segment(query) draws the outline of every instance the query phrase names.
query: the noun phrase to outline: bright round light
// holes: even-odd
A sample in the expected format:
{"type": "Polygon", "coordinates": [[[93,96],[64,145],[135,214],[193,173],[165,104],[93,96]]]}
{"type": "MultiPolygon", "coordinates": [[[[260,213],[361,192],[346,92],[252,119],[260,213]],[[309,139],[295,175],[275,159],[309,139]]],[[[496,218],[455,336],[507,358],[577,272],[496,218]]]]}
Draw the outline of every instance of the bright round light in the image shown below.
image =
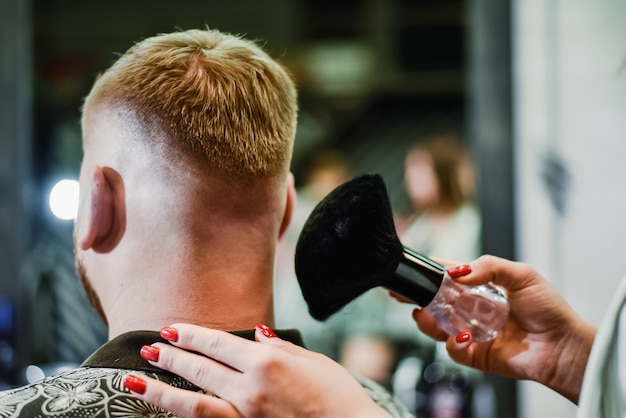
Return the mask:
{"type": "Polygon", "coordinates": [[[58,218],[64,220],[72,220],[76,218],[78,208],[79,194],[79,183],[75,180],[64,179],[56,183],[50,191],[49,200],[50,211],[58,218]]]}
{"type": "Polygon", "coordinates": [[[27,383],[31,384],[41,380],[45,378],[45,374],[41,368],[35,365],[28,365],[25,371],[25,375],[27,383]]]}

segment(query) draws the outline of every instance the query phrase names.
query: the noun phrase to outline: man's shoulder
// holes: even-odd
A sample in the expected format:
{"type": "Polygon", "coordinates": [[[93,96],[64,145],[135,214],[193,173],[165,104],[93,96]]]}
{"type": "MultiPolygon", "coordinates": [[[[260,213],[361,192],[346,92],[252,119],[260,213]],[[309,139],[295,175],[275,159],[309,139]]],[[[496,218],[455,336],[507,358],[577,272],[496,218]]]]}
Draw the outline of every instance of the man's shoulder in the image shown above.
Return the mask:
{"type": "Polygon", "coordinates": [[[375,402],[389,413],[393,418],[415,418],[401,401],[385,388],[381,385],[369,379],[356,375],[354,376],[361,385],[375,402]]]}
{"type": "MultiPolygon", "coordinates": [[[[87,417],[130,416],[151,416],[176,417],[176,415],[166,412],[135,398],[123,386],[124,379],[129,373],[140,374],[145,372],[137,372],[125,369],[82,367],[60,373],[32,384],[0,393],[0,417],[27,417],[31,418],[40,417],[60,417],[75,416],[87,417]]],[[[174,385],[178,382],[167,382],[174,385]]]]}

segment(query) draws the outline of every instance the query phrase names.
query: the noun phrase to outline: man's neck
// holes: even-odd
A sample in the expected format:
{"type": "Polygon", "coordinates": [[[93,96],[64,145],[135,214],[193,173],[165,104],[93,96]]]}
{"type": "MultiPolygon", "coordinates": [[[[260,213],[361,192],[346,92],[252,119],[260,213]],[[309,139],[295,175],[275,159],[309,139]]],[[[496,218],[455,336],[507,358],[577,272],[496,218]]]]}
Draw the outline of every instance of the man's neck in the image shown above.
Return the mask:
{"type": "Polygon", "coordinates": [[[171,326],[177,323],[188,323],[219,330],[230,331],[234,331],[252,329],[259,323],[267,324],[270,328],[274,326],[273,315],[260,313],[257,315],[240,316],[228,318],[217,318],[217,315],[164,315],[160,317],[148,318],[143,319],[135,318],[130,321],[112,321],[109,325],[109,339],[113,339],[117,336],[127,332],[139,330],[150,330],[157,331],[166,326],[171,326]]]}
{"type": "Polygon", "coordinates": [[[250,286],[240,286],[241,290],[236,289],[231,285],[230,289],[217,289],[214,283],[208,291],[206,287],[194,289],[189,288],[176,291],[167,291],[157,294],[152,290],[139,297],[129,291],[122,294],[108,310],[107,318],[109,325],[109,340],[123,333],[136,330],[156,330],[178,323],[188,323],[221,330],[230,331],[252,329],[257,323],[263,323],[271,327],[274,325],[273,302],[271,288],[261,288],[250,286]]]}

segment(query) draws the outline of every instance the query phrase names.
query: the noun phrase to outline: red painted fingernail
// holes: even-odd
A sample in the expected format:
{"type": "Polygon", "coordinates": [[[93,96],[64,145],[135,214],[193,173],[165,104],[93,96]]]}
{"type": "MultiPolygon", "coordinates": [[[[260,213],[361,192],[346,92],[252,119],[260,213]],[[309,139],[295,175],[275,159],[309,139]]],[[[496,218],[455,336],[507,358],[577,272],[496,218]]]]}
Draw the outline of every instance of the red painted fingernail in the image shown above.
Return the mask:
{"type": "Polygon", "coordinates": [[[466,275],[472,272],[471,266],[468,264],[461,264],[463,265],[459,265],[451,267],[446,270],[449,276],[453,278],[461,277],[466,275]]]}
{"type": "Polygon", "coordinates": [[[265,325],[261,324],[257,324],[255,328],[256,328],[256,330],[262,333],[265,337],[270,338],[276,338],[277,336],[272,329],[271,329],[265,325]]]}
{"type": "Polygon", "coordinates": [[[140,355],[143,359],[155,362],[157,362],[159,358],[159,353],[160,351],[158,347],[156,347],[149,345],[145,345],[141,348],[140,353],[140,355]]]}
{"type": "Polygon", "coordinates": [[[455,339],[457,343],[463,343],[469,341],[471,338],[471,334],[468,330],[457,335],[455,339]]]}
{"type": "Polygon", "coordinates": [[[129,389],[131,391],[135,392],[139,394],[144,394],[146,390],[146,381],[134,375],[128,375],[124,380],[123,384],[125,388],[129,389]]]}
{"type": "Polygon", "coordinates": [[[179,337],[177,329],[169,327],[165,327],[161,329],[160,334],[163,339],[173,342],[177,342],[179,337]]]}

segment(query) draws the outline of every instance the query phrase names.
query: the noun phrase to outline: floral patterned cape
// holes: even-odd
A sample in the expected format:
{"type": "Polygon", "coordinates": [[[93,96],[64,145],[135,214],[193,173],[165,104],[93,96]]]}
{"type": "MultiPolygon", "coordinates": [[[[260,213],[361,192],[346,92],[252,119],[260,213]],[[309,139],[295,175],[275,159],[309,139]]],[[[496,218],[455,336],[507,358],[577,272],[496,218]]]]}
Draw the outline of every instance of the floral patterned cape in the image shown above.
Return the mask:
{"type": "MultiPolygon", "coordinates": [[[[145,374],[174,386],[190,390],[201,390],[188,381],[151,365],[139,356],[141,346],[159,341],[164,342],[156,331],[134,331],[120,336],[104,344],[77,369],[60,373],[30,385],[0,393],[0,418],[15,418],[19,417],[38,418],[48,417],[61,418],[140,418],[144,417],[159,418],[178,417],[176,415],[139,400],[123,387],[124,378],[129,374],[145,374]]],[[[372,397],[395,418],[407,418],[412,416],[389,392],[370,381],[358,379],[372,397]]],[[[301,345],[302,341],[299,333],[293,330],[277,331],[279,337],[301,345]]],[[[253,340],[254,330],[233,333],[253,340]]]]}

